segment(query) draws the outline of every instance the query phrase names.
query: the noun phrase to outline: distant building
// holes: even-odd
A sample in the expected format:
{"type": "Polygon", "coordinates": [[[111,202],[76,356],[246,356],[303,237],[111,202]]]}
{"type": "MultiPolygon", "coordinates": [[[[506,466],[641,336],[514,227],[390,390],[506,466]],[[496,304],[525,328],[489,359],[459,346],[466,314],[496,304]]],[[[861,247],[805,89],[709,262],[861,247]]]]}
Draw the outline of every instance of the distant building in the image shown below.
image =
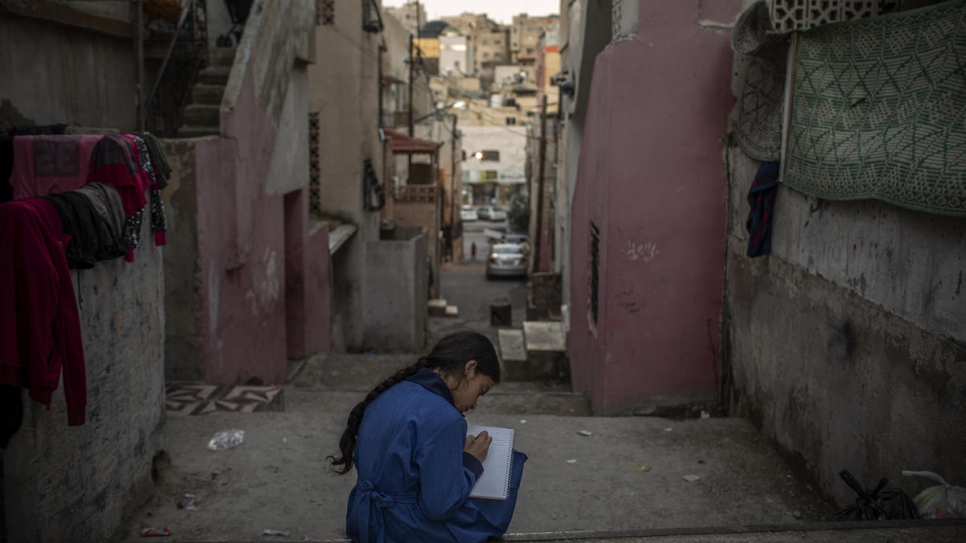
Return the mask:
{"type": "Polygon", "coordinates": [[[553,85],[552,80],[553,76],[559,73],[561,68],[561,56],[559,50],[559,36],[555,25],[541,36],[537,46],[538,54],[536,61],[536,75],[537,97],[538,103],[542,102],[543,97],[547,95],[548,112],[554,113],[558,110],[559,98],[559,87],[553,85]]]}
{"type": "Polygon", "coordinates": [[[462,165],[462,177],[463,187],[467,189],[469,203],[506,205],[510,191],[523,189],[525,182],[527,128],[520,126],[463,126],[461,130],[465,155],[462,165]]]}
{"type": "Polygon", "coordinates": [[[471,68],[472,63],[470,60],[472,52],[469,41],[465,36],[455,35],[441,35],[439,38],[439,68],[440,74],[453,76],[467,74],[471,68]]]}
{"type": "Polygon", "coordinates": [[[467,37],[468,45],[474,53],[469,60],[474,64],[465,71],[469,74],[478,75],[489,81],[493,79],[495,66],[509,62],[508,35],[507,28],[488,18],[486,14],[463,13],[457,16],[442,17],[441,19],[460,32],[463,36],[467,37]]]}
{"type": "Polygon", "coordinates": [[[541,17],[532,17],[524,13],[514,17],[510,29],[510,41],[509,50],[511,63],[518,64],[535,64],[539,48],[539,42],[541,35],[548,31],[558,29],[560,19],[558,15],[552,15],[541,17]]]}
{"type": "Polygon", "coordinates": [[[426,13],[422,4],[417,2],[409,2],[404,5],[399,7],[386,7],[385,12],[399,20],[410,34],[417,35],[421,25],[427,21],[426,13]]]}

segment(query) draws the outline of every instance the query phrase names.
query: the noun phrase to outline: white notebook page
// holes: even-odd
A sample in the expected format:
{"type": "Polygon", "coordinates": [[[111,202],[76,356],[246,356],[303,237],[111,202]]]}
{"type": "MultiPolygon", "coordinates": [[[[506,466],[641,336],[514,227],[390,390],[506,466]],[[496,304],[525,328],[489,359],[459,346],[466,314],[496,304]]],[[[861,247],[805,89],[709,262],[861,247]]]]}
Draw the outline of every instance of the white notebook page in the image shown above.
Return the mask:
{"type": "Polygon", "coordinates": [[[512,466],[512,453],[514,434],[514,430],[509,428],[482,426],[468,426],[467,433],[474,436],[485,430],[492,439],[486,459],[483,463],[484,473],[477,481],[469,497],[507,500],[509,492],[510,475],[512,466]]]}

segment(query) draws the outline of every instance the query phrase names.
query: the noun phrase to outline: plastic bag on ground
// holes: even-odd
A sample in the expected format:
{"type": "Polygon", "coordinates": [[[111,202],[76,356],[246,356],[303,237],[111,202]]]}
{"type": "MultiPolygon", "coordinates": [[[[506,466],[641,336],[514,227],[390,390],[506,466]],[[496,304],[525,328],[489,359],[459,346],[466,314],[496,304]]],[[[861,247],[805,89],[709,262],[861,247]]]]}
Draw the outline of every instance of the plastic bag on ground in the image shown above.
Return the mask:
{"type": "Polygon", "coordinates": [[[902,471],[903,476],[912,476],[925,477],[941,484],[929,487],[917,495],[913,500],[923,519],[937,519],[955,517],[961,518],[966,517],[966,488],[950,485],[942,477],[935,473],[927,471],[902,471]]]}
{"type": "Polygon", "coordinates": [[[919,510],[910,498],[903,491],[894,489],[883,490],[888,480],[883,477],[873,491],[866,491],[848,470],[842,470],[839,475],[858,495],[854,504],[842,509],[836,514],[835,519],[841,521],[892,520],[921,519],[919,510]]]}
{"type": "Polygon", "coordinates": [[[222,431],[215,434],[208,443],[207,448],[211,450],[222,450],[232,448],[243,442],[245,430],[233,429],[232,430],[222,431]]]}

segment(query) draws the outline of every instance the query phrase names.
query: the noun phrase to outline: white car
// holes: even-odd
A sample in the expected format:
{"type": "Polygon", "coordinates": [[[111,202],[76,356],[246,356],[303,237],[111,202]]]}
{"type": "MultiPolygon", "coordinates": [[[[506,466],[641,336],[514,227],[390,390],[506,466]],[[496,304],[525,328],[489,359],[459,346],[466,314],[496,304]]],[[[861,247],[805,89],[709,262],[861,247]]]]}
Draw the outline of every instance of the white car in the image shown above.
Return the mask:
{"type": "Polygon", "coordinates": [[[524,254],[529,254],[531,246],[528,234],[508,233],[503,238],[502,242],[508,244],[513,244],[521,246],[524,254]]]}
{"type": "Polygon", "coordinates": [[[486,266],[486,276],[488,279],[496,276],[526,276],[528,269],[527,258],[524,253],[521,245],[513,244],[496,244],[491,247],[486,266]]]}
{"type": "Polygon", "coordinates": [[[467,222],[476,221],[478,218],[477,213],[472,207],[468,205],[461,206],[460,215],[462,222],[467,222]]]}
{"type": "Polygon", "coordinates": [[[478,219],[490,221],[503,221],[507,219],[506,212],[493,206],[484,206],[477,210],[478,219]]]}

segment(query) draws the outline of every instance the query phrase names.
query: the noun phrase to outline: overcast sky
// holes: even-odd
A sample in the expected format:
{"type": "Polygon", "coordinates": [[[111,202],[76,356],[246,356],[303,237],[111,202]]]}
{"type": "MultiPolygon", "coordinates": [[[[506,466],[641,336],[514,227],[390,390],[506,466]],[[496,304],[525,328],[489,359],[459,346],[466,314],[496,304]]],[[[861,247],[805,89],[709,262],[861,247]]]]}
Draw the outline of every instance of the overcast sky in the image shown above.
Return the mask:
{"type": "MultiPolygon", "coordinates": [[[[535,16],[540,16],[559,13],[560,0],[421,0],[429,20],[437,19],[443,16],[456,15],[464,12],[479,13],[485,13],[493,20],[506,24],[511,23],[514,15],[525,13],[535,16]]],[[[403,6],[407,0],[383,0],[383,6],[403,6]]]]}

